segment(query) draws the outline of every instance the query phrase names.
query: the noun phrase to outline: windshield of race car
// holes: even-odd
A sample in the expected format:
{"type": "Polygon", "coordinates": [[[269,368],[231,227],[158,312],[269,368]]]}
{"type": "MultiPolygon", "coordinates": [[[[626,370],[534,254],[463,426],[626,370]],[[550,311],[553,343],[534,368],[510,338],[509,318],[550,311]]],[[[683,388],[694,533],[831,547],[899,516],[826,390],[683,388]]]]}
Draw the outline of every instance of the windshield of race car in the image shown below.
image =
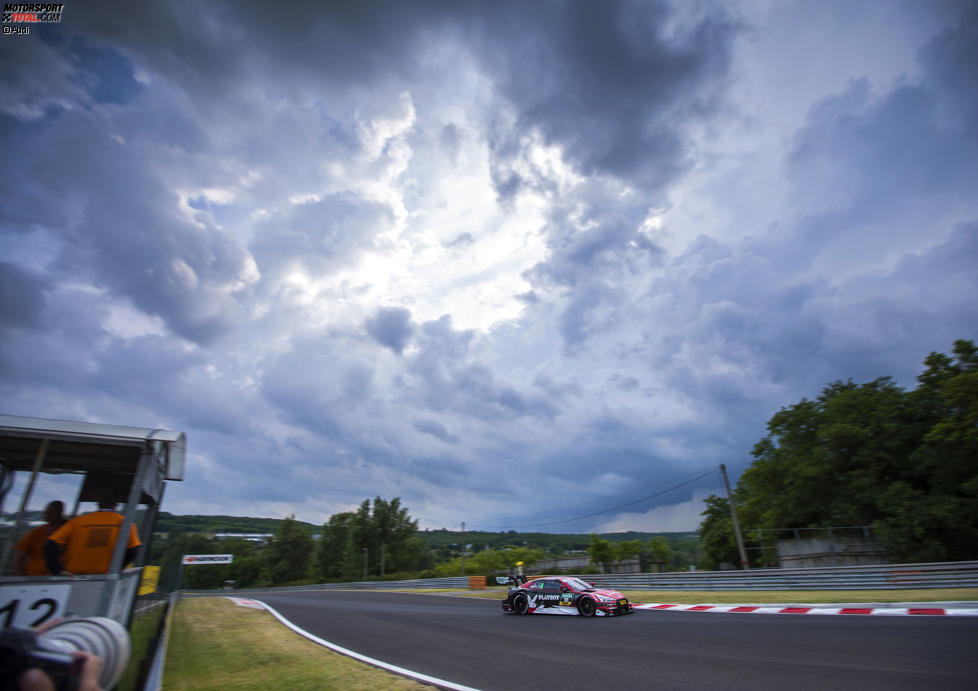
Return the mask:
{"type": "Polygon", "coordinates": [[[580,579],[574,578],[567,578],[562,580],[569,586],[576,590],[593,590],[594,586],[580,579]]]}

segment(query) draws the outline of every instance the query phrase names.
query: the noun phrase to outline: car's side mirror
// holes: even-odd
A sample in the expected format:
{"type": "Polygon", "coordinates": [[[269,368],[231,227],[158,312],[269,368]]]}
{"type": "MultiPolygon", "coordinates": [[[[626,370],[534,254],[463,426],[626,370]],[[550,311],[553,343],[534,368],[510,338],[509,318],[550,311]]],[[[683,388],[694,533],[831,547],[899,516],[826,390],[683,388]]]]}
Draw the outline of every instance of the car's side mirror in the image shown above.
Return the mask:
{"type": "Polygon", "coordinates": [[[568,592],[569,590],[569,588],[565,586],[561,586],[561,591],[564,592],[568,592]]]}

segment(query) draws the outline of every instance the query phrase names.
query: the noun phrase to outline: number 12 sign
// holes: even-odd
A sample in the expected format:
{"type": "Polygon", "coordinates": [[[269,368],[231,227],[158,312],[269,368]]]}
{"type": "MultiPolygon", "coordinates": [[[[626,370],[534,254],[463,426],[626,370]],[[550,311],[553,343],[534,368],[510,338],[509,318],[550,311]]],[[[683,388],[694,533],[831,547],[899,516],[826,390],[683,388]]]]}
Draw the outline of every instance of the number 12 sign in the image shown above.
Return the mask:
{"type": "Polygon", "coordinates": [[[0,630],[10,627],[29,628],[38,626],[52,619],[63,616],[70,592],[71,586],[67,584],[51,585],[9,586],[0,587],[0,630]]]}

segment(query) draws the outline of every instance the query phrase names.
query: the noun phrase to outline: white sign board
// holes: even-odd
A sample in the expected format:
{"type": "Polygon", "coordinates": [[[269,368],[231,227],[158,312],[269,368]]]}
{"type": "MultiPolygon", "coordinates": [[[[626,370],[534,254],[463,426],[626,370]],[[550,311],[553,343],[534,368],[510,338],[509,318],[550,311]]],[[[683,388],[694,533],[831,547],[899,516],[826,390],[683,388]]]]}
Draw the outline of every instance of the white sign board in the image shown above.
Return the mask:
{"type": "Polygon", "coordinates": [[[231,564],[233,559],[233,554],[213,554],[211,555],[184,555],[182,558],[182,564],[187,565],[220,564],[231,564]]]}
{"type": "Polygon", "coordinates": [[[64,615],[71,588],[69,584],[59,584],[55,585],[22,585],[0,587],[0,630],[10,627],[25,628],[32,628],[64,615]]]}

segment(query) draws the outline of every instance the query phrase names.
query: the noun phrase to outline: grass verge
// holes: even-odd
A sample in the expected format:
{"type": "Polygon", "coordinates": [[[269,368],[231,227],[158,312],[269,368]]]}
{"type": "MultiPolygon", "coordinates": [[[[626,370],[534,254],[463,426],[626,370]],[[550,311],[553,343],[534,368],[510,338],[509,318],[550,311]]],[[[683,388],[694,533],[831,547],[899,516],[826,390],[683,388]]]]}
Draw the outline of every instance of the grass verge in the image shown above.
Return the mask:
{"type": "Polygon", "coordinates": [[[177,605],[172,623],[163,681],[164,691],[200,691],[214,689],[234,689],[242,691],[309,690],[345,690],[372,691],[378,689],[418,690],[432,687],[370,666],[320,646],[289,630],[266,611],[241,607],[222,597],[182,599],[177,605]]]}

